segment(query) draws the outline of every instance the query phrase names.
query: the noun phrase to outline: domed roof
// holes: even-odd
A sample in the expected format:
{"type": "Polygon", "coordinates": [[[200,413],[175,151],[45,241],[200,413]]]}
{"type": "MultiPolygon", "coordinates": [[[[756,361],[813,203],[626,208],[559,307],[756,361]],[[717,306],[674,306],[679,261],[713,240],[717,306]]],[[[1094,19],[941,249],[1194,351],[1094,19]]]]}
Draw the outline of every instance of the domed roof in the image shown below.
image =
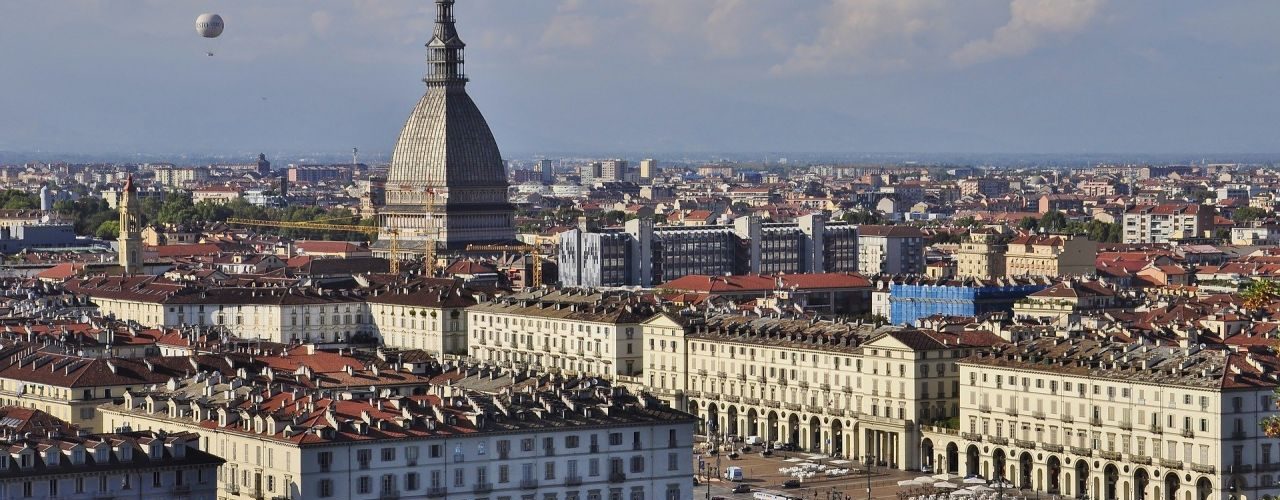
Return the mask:
{"type": "Polygon", "coordinates": [[[401,185],[441,187],[496,185],[506,183],[505,168],[495,140],[482,114],[461,85],[451,86],[430,86],[413,110],[404,126],[394,149],[388,173],[387,185],[397,187],[401,185]]]}

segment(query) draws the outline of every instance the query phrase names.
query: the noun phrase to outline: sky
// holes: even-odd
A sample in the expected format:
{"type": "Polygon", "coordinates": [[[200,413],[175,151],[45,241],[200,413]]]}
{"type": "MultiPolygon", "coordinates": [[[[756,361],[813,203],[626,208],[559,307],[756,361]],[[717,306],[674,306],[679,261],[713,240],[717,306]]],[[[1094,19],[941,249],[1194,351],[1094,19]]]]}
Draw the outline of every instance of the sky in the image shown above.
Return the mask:
{"type": "MultiPolygon", "coordinates": [[[[467,44],[468,90],[484,113],[506,157],[561,152],[607,154],[703,152],[1135,153],[1280,153],[1275,122],[1279,115],[1280,1],[1079,0],[459,0],[455,10],[460,35],[467,44]]],[[[247,151],[388,152],[423,87],[424,58],[435,7],[427,0],[297,0],[200,2],[180,0],[0,1],[0,150],[81,153],[229,153],[247,151]],[[227,21],[223,36],[209,41],[196,35],[193,19],[202,12],[218,12],[227,21]]]]}

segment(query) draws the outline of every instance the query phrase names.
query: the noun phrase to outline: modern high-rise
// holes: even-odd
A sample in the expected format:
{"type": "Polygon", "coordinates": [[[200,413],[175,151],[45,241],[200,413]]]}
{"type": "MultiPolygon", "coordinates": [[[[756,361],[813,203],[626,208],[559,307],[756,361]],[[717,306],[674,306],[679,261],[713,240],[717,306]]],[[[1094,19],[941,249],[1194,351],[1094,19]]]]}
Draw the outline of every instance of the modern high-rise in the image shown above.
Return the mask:
{"type": "Polygon", "coordinates": [[[658,172],[658,168],[656,160],[652,159],[644,159],[640,161],[639,168],[639,176],[641,180],[651,180],[658,172]]]}
{"type": "Polygon", "coordinates": [[[535,167],[535,168],[540,174],[540,179],[543,184],[550,184],[554,183],[554,169],[552,160],[548,159],[540,159],[535,167]]]}
{"type": "Polygon", "coordinates": [[[590,287],[603,286],[651,286],[691,274],[717,275],[736,274],[849,272],[857,271],[858,239],[856,227],[845,223],[828,223],[824,214],[812,214],[798,218],[795,223],[763,223],[758,217],[741,217],[724,226],[654,226],[650,218],[642,217],[627,222],[624,228],[590,232],[581,228],[561,233],[559,237],[560,276],[562,285],[590,287]]]}
{"type": "Polygon", "coordinates": [[[864,274],[923,274],[925,266],[924,257],[924,239],[920,229],[912,226],[886,226],[864,225],[857,228],[857,270],[864,274]]]}
{"type": "Polygon", "coordinates": [[[605,160],[601,162],[601,180],[608,182],[615,182],[627,180],[629,169],[629,163],[625,160],[614,159],[610,160],[605,160]]]}
{"type": "MultiPolygon", "coordinates": [[[[489,126],[464,87],[468,80],[464,71],[464,44],[456,32],[452,0],[436,0],[437,16],[432,37],[428,45],[426,91],[409,116],[395,146],[387,176],[386,206],[379,210],[380,226],[399,231],[399,246],[403,253],[421,254],[427,241],[446,248],[459,248],[471,243],[504,242],[514,240],[513,207],[509,202],[505,165],[489,126]]],[[[380,245],[390,238],[379,237],[380,245]]]]}

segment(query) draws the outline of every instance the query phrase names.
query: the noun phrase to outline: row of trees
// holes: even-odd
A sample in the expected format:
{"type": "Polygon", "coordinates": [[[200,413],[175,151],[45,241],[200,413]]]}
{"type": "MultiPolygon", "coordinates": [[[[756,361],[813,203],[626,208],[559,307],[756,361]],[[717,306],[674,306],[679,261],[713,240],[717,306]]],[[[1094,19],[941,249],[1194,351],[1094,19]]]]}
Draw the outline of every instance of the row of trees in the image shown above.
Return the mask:
{"type": "MultiPolygon", "coordinates": [[[[339,224],[357,224],[371,226],[376,222],[371,220],[363,221],[348,209],[328,210],[312,206],[292,206],[281,208],[266,208],[253,205],[239,198],[225,203],[206,201],[194,203],[190,193],[174,191],[164,195],[144,198],[139,205],[143,225],[169,225],[225,222],[228,218],[239,218],[291,222],[321,222],[339,224]]],[[[77,234],[92,235],[106,239],[114,239],[119,235],[118,211],[109,207],[105,200],[95,197],[84,197],[74,200],[65,200],[55,203],[54,210],[73,222],[77,234]]],[[[284,236],[332,239],[345,239],[353,233],[258,227],[259,232],[280,234],[284,236]]]]}

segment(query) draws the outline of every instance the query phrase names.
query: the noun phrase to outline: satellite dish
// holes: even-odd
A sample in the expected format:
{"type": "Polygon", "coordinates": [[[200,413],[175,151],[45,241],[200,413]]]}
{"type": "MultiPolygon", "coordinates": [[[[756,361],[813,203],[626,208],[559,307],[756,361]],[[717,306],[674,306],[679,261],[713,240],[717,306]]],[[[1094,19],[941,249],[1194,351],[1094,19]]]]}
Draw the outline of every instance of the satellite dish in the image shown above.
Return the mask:
{"type": "Polygon", "coordinates": [[[204,38],[216,38],[223,32],[224,26],[224,22],[220,15],[211,13],[204,13],[197,17],[195,24],[197,33],[204,38]]]}

